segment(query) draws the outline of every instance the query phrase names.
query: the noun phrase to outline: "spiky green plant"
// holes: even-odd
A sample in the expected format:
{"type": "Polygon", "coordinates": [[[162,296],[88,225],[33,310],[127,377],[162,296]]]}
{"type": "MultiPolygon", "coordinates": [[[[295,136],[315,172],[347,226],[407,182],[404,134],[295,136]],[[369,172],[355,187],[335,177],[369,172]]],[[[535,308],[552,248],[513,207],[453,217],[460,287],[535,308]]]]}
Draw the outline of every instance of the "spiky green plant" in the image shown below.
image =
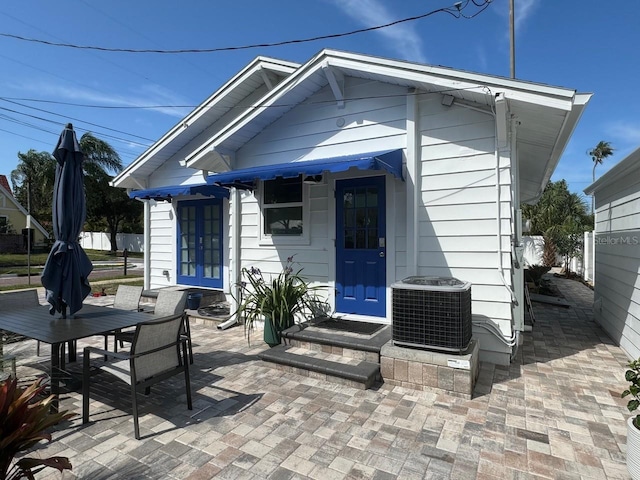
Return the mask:
{"type": "Polygon", "coordinates": [[[56,468],[60,471],[73,468],[67,457],[53,457],[45,459],[23,458],[11,465],[16,454],[30,449],[42,440],[51,441],[51,434],[45,431],[62,421],[70,418],[75,415],[66,412],[50,413],[51,404],[54,399],[53,395],[42,398],[45,387],[43,380],[39,379],[25,388],[18,387],[17,379],[10,377],[0,384],[0,480],[14,480],[22,478],[33,479],[35,474],[46,467],[56,468]]]}
{"type": "Polygon", "coordinates": [[[266,282],[261,271],[254,267],[242,269],[242,277],[247,280],[240,283],[241,296],[235,315],[239,318],[244,318],[245,333],[250,344],[250,336],[255,327],[256,322],[269,317],[279,332],[293,325],[296,315],[305,311],[312,312],[317,309],[318,298],[311,293],[322,286],[310,286],[301,275],[302,267],[295,272],[293,268],[294,263],[293,256],[288,258],[283,270],[276,276],[266,282]]]}

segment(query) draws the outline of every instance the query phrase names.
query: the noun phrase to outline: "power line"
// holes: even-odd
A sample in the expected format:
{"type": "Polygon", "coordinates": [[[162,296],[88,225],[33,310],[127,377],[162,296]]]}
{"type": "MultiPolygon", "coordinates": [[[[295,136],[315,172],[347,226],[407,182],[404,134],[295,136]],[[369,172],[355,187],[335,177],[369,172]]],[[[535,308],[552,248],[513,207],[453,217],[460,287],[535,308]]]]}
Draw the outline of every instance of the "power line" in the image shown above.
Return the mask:
{"type": "MultiPolygon", "coordinates": [[[[18,97],[0,97],[0,100],[11,101],[34,102],[87,108],[125,110],[148,109],[183,108],[196,108],[202,105],[143,105],[139,106],[123,105],[110,105],[86,104],[67,102],[52,100],[18,97]]],[[[404,98],[408,95],[421,96],[435,94],[443,94],[461,91],[482,90],[486,88],[485,86],[473,86],[475,87],[457,88],[458,87],[422,92],[378,95],[344,98],[345,102],[352,101],[381,99],[386,98],[404,98]]],[[[253,104],[249,106],[245,105],[235,105],[231,108],[239,109],[258,108],[277,108],[301,106],[311,106],[336,103],[334,99],[328,100],[320,100],[299,104],[286,104],[282,103],[276,104],[253,104]]]]}
{"type": "Polygon", "coordinates": [[[6,98],[0,97],[0,100],[34,110],[65,118],[69,120],[77,121],[82,123],[117,133],[124,134],[132,137],[151,142],[154,142],[155,140],[133,134],[101,125],[97,124],[84,120],[60,114],[50,111],[31,106],[12,100],[6,98]]]}
{"type": "Polygon", "coordinates": [[[384,24],[340,33],[329,34],[301,39],[287,40],[276,42],[224,47],[201,49],[145,49],[115,48],[54,42],[45,40],[25,37],[16,34],[0,33],[3,37],[50,46],[70,48],[84,50],[91,50],[107,52],[135,53],[173,54],[196,53],[211,53],[273,47],[346,37],[387,28],[400,24],[423,19],[438,13],[446,13],[457,19],[463,18],[472,19],[481,13],[488,7],[492,0],[468,0],[461,2],[457,2],[452,6],[436,9],[423,14],[405,18],[384,24]],[[462,12],[468,7],[470,2],[480,10],[470,15],[466,15],[462,12]]]}

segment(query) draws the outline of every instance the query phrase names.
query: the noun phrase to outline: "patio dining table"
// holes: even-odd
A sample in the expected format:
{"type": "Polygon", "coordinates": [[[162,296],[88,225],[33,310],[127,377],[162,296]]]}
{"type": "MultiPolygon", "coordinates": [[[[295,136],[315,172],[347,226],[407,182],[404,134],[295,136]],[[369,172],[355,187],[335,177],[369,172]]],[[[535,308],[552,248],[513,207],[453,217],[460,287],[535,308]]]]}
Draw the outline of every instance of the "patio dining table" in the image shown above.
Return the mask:
{"type": "Polygon", "coordinates": [[[148,313],[117,309],[110,307],[85,304],[81,310],[71,317],[62,318],[57,314],[52,316],[49,312],[50,306],[27,308],[18,311],[4,312],[0,311],[0,329],[46,343],[51,345],[50,369],[51,383],[51,393],[55,396],[52,405],[52,411],[58,411],[60,388],[60,380],[63,373],[65,343],[70,343],[70,361],[75,358],[75,342],[80,339],[102,334],[115,330],[134,326],[140,323],[151,319],[148,313]]]}

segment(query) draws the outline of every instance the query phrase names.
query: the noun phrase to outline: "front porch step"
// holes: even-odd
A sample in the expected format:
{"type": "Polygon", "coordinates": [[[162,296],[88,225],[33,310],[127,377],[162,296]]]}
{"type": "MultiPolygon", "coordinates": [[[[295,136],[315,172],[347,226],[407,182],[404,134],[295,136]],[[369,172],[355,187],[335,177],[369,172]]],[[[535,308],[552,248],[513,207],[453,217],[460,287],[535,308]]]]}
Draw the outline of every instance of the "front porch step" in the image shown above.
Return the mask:
{"type": "Polygon", "coordinates": [[[286,345],[280,345],[263,352],[257,355],[264,361],[272,363],[281,370],[347,385],[357,388],[366,389],[370,388],[377,382],[381,382],[380,365],[376,363],[333,355],[329,355],[300,348],[286,345]]]}

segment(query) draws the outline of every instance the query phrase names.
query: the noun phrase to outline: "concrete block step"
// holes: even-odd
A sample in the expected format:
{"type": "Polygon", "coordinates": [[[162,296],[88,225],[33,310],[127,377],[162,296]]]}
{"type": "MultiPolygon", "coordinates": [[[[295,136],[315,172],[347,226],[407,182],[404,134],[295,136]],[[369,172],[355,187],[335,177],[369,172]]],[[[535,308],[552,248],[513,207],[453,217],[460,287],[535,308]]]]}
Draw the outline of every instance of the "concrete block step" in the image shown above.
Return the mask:
{"type": "Polygon", "coordinates": [[[379,364],[365,361],[353,362],[342,362],[330,360],[317,356],[314,351],[307,354],[302,353],[300,349],[284,345],[280,345],[263,352],[258,355],[262,360],[284,367],[290,367],[293,372],[304,375],[308,371],[307,375],[328,380],[338,380],[338,383],[344,383],[359,388],[368,389],[381,380],[379,364]]]}

